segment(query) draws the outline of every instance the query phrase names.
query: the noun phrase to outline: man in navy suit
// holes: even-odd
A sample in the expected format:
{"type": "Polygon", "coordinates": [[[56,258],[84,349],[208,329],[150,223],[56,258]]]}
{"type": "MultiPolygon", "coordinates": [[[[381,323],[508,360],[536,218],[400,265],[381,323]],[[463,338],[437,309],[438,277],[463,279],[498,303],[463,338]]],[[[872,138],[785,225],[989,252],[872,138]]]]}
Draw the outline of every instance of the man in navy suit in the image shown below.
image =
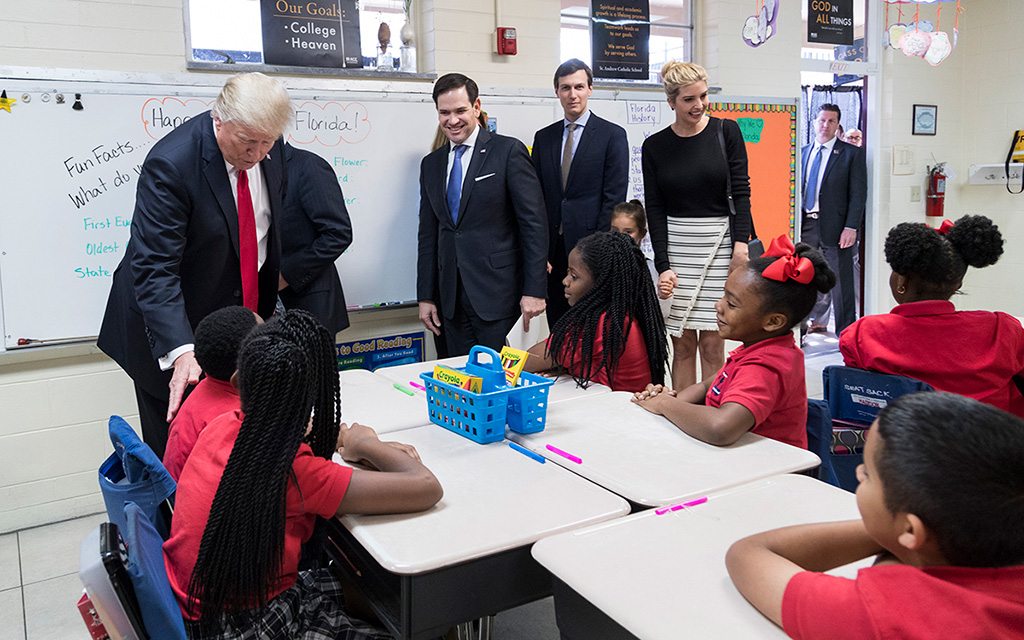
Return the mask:
{"type": "Polygon", "coordinates": [[[593,74],[588,65],[576,58],[561,64],[555,72],[554,85],[564,113],[564,118],[536,132],[533,144],[532,157],[541,185],[546,209],[549,239],[548,260],[549,265],[547,315],[549,326],[553,326],[569,308],[562,283],[567,271],[567,256],[578,240],[597,231],[609,231],[613,206],[625,201],[628,183],[629,153],[625,129],[588,111],[588,100],[592,92],[593,74]]]}
{"type": "Polygon", "coordinates": [[[276,216],[281,211],[286,178],[281,137],[291,118],[291,105],[282,84],[260,73],[235,75],[227,80],[211,111],[189,119],[154,145],[144,162],[138,184],[129,244],[114,276],[98,340],[98,346],[124,369],[134,381],[144,439],[162,458],[167,438],[168,423],[177,411],[187,386],[198,382],[201,370],[193,355],[193,328],[208,314],[222,307],[243,304],[268,319],[274,311],[279,283],[279,245],[276,216]]]}
{"type": "Polygon", "coordinates": [[[436,81],[433,96],[441,128],[449,142],[424,158],[421,164],[420,181],[421,190],[418,240],[417,294],[420,318],[426,328],[437,335],[444,329],[450,356],[467,354],[473,345],[481,344],[498,350],[521,314],[528,330],[529,320],[545,311],[547,231],[540,187],[525,145],[513,138],[490,133],[478,124],[481,107],[476,82],[461,74],[447,74],[436,81]]]}
{"type": "Polygon", "coordinates": [[[343,290],[335,262],[352,243],[352,228],[344,197],[334,170],[328,162],[314,153],[285,144],[284,151],[289,180],[279,227],[281,240],[280,297],[286,309],[298,308],[309,311],[334,335],[348,327],[349,322],[343,290]]]}
{"type": "Polygon", "coordinates": [[[822,250],[829,265],[837,275],[837,282],[832,294],[837,334],[856,320],[853,268],[853,253],[858,231],[863,222],[866,204],[866,164],[864,150],[839,140],[836,136],[841,112],[838,106],[831,104],[822,104],[814,122],[815,142],[802,147],[802,161],[804,181],[801,240],[822,250]]]}

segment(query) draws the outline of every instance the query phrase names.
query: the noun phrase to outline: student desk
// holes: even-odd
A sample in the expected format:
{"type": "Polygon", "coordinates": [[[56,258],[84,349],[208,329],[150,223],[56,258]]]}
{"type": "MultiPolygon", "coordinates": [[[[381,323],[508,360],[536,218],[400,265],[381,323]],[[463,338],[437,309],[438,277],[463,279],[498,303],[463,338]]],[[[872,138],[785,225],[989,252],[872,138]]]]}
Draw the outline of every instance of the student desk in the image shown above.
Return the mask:
{"type": "MultiPolygon", "coordinates": [[[[408,383],[412,381],[421,384],[420,374],[433,371],[435,365],[440,364],[458,368],[466,366],[467,356],[457,356],[453,357],[420,363],[415,363],[390,367],[378,368],[374,373],[385,378],[391,382],[396,382],[411,388],[408,383]]],[[[563,375],[555,380],[551,388],[548,401],[549,405],[577,398],[594,396],[611,392],[610,387],[592,382],[586,389],[579,388],[571,376],[563,375]]],[[[417,389],[417,393],[425,396],[425,392],[417,389]]]]}
{"type": "Polygon", "coordinates": [[[374,429],[378,434],[382,434],[430,424],[425,394],[409,395],[394,388],[393,383],[362,369],[339,371],[342,405],[342,420],[347,423],[358,422],[374,429]]]}
{"type": "Polygon", "coordinates": [[[551,463],[540,463],[510,448],[505,441],[482,446],[434,424],[397,433],[395,438],[416,447],[425,465],[433,471],[444,488],[444,498],[430,510],[419,514],[379,516],[348,516],[331,520],[331,538],[343,555],[336,565],[366,594],[375,612],[397,638],[417,640],[438,637],[450,627],[551,595],[551,576],[531,558],[529,545],[542,537],[623,516],[629,512],[627,501],[551,463]]]}
{"type": "Polygon", "coordinates": [[[573,400],[549,406],[545,430],[533,435],[508,434],[509,438],[605,488],[641,506],[665,506],[707,495],[712,492],[778,474],[812,468],[821,463],[815,454],[805,450],[749,433],[743,435],[737,443],[727,447],[719,447],[704,443],[681,432],[666,418],[652,414],[630,401],[633,394],[625,392],[612,392],[590,398],[573,400]],[[548,444],[582,459],[582,464],[577,464],[547,449],[548,444]]]}
{"type": "MultiPolygon", "coordinates": [[[[706,503],[659,515],[653,509],[614,521],[543,539],[533,546],[533,556],[555,575],[554,593],[558,624],[564,640],[674,640],[678,638],[786,638],[785,634],[741,597],[728,576],[724,560],[726,552],[734,541],[758,532],[794,524],[859,518],[854,495],[806,476],[789,475],[769,478],[709,495],[706,503]]],[[[852,578],[857,567],[870,565],[870,560],[839,568],[838,573],[852,578]]]]}

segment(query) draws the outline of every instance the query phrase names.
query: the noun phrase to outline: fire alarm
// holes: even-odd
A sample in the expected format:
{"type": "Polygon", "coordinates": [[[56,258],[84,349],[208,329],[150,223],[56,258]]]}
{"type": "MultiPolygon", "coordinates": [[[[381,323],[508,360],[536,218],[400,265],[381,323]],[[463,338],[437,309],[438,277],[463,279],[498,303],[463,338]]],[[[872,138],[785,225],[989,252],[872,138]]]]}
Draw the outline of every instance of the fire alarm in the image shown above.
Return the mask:
{"type": "Polygon", "coordinates": [[[517,38],[516,29],[511,27],[498,27],[495,33],[496,37],[495,44],[495,53],[502,55],[516,55],[517,51],[517,38]]]}

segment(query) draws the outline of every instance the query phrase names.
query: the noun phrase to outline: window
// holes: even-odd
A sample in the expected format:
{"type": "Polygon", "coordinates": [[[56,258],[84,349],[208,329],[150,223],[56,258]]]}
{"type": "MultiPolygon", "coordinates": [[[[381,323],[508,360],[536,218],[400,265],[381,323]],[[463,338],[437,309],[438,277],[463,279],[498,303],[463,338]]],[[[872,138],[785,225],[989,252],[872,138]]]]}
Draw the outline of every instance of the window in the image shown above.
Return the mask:
{"type": "MultiPolygon", "coordinates": [[[[260,0],[186,0],[188,14],[191,51],[191,61],[211,63],[242,63],[263,64],[263,51],[260,0]]],[[[389,51],[393,49],[396,69],[399,61],[400,31],[406,21],[404,0],[362,0],[359,4],[360,50],[365,70],[377,65],[378,33],[381,23],[388,23],[390,31],[389,51]]]]}
{"type": "MultiPolygon", "coordinates": [[[[649,45],[649,60],[650,74],[648,80],[640,82],[658,83],[658,75],[664,63],[670,60],[690,61],[692,57],[693,26],[692,21],[692,0],[650,0],[650,15],[651,23],[649,45]]],[[[590,30],[590,2],[586,0],[561,0],[561,20],[560,51],[562,60],[577,58],[592,65],[590,30]]],[[[607,82],[639,82],[626,80],[607,80],[607,82]]]]}

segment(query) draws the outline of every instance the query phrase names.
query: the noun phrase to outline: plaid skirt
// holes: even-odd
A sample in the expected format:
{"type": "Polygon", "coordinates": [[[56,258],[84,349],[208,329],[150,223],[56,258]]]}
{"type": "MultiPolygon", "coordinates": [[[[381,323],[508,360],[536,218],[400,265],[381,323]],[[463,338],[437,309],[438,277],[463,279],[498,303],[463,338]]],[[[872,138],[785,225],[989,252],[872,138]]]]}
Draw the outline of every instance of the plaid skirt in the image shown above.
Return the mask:
{"type": "Polygon", "coordinates": [[[197,622],[185,621],[187,636],[193,640],[392,640],[393,636],[385,630],[349,617],[344,612],[341,584],[328,568],[300,572],[294,585],[271,600],[264,609],[240,614],[222,614],[220,619],[208,625],[201,625],[197,622]]]}
{"type": "Polygon", "coordinates": [[[718,331],[714,304],[724,295],[724,288],[732,255],[732,243],[729,230],[729,217],[679,218],[668,217],[668,257],[670,266],[677,276],[677,285],[674,291],[670,313],[665,322],[670,335],[679,338],[684,330],[718,331]]]}

